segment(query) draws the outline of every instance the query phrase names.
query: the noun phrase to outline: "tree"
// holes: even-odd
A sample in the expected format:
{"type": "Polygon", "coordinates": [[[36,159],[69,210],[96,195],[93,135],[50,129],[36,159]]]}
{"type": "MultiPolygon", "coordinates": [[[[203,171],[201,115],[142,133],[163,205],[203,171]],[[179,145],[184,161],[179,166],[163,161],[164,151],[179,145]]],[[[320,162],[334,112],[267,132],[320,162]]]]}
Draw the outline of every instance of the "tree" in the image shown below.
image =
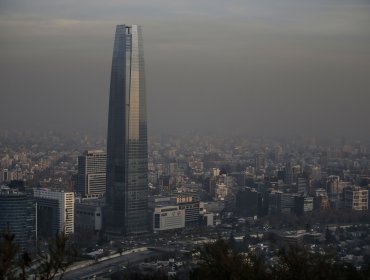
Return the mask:
{"type": "Polygon", "coordinates": [[[268,279],[267,276],[265,266],[262,258],[256,255],[252,254],[245,255],[234,250],[232,250],[226,241],[220,239],[213,243],[204,245],[204,247],[200,248],[200,265],[190,273],[190,279],[216,279],[225,280],[248,279],[268,279]]]}
{"type": "Polygon", "coordinates": [[[37,276],[39,279],[48,280],[54,279],[58,276],[58,279],[62,279],[65,272],[68,266],[72,264],[75,260],[77,255],[76,251],[69,242],[68,236],[63,232],[61,234],[57,234],[54,238],[49,239],[48,244],[48,252],[46,253],[39,252],[40,265],[37,270],[37,276]]]}
{"type": "Polygon", "coordinates": [[[272,267],[272,271],[273,279],[277,280],[281,279],[292,280],[299,279],[303,280],[308,279],[318,279],[314,277],[315,273],[315,265],[321,265],[320,268],[322,275],[326,275],[327,270],[325,266],[326,263],[323,261],[320,255],[314,256],[321,260],[317,263],[316,259],[309,253],[301,248],[295,247],[290,247],[286,249],[281,249],[278,255],[278,262],[272,267]]]}
{"type": "MultiPolygon", "coordinates": [[[[50,280],[53,279],[62,279],[67,267],[76,259],[76,251],[74,250],[69,242],[69,238],[63,233],[49,240],[48,245],[48,252],[44,253],[40,252],[35,260],[34,266],[36,265],[34,279],[50,280]]],[[[28,279],[30,275],[27,269],[31,266],[32,260],[28,252],[20,252],[20,248],[15,239],[15,236],[8,227],[2,234],[0,242],[0,279],[14,280],[17,279],[28,279]]]]}
{"type": "Polygon", "coordinates": [[[15,234],[14,234],[10,231],[9,227],[6,228],[2,234],[0,244],[0,279],[16,279],[12,276],[14,273],[15,268],[16,270],[17,264],[17,254],[19,250],[19,246],[15,241],[15,234]]]}
{"type": "Polygon", "coordinates": [[[329,228],[327,226],[325,233],[325,239],[327,243],[334,243],[336,240],[329,228]]]}
{"type": "Polygon", "coordinates": [[[24,280],[27,279],[27,274],[26,270],[31,264],[31,259],[28,253],[24,252],[20,253],[20,249],[19,244],[15,242],[15,234],[13,234],[8,226],[2,234],[0,241],[0,279],[5,279],[9,280],[16,279],[20,279],[24,280]]]}
{"type": "Polygon", "coordinates": [[[359,279],[367,279],[365,278],[360,278],[364,275],[362,272],[358,272],[352,265],[338,262],[336,263],[333,262],[333,255],[315,253],[311,253],[303,248],[293,246],[286,249],[280,250],[277,263],[270,267],[271,273],[271,279],[276,280],[319,280],[323,279],[328,280],[341,280],[350,279],[354,280],[359,279]]]}
{"type": "Polygon", "coordinates": [[[266,279],[277,280],[341,280],[349,279],[354,280],[360,280],[369,279],[370,271],[369,267],[364,267],[362,271],[358,271],[350,264],[339,262],[333,262],[334,255],[327,254],[313,253],[299,247],[290,247],[279,251],[277,258],[271,265],[267,265],[262,255],[253,254],[249,250],[244,254],[239,253],[231,249],[227,242],[221,239],[212,244],[206,244],[200,251],[200,261],[197,268],[190,272],[190,279],[194,280],[203,279],[256,280],[262,280],[266,279]]]}
{"type": "Polygon", "coordinates": [[[230,248],[230,249],[235,250],[237,246],[236,246],[237,244],[235,239],[232,233],[231,234],[228,240],[228,244],[230,248]]]}
{"type": "Polygon", "coordinates": [[[27,279],[27,275],[26,268],[29,268],[31,265],[31,258],[27,252],[23,252],[20,258],[19,262],[19,266],[21,270],[20,279],[24,280],[27,279]]]}

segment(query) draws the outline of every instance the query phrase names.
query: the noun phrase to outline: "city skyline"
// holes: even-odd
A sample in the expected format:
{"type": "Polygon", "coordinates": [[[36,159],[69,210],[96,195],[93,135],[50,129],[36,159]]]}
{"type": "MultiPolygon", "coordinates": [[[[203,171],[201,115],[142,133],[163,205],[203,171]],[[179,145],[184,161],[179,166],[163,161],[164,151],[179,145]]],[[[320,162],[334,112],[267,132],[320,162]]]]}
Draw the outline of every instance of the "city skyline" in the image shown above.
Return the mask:
{"type": "Polygon", "coordinates": [[[234,133],[236,126],[241,134],[263,136],[276,136],[298,134],[324,136],[369,137],[369,132],[358,125],[369,119],[369,75],[370,57],[369,48],[370,36],[368,15],[369,7],[365,1],[330,0],[293,2],[289,0],[260,2],[250,1],[217,2],[145,1],[108,1],[103,4],[92,0],[87,8],[82,1],[61,1],[56,4],[41,0],[33,0],[26,3],[18,1],[2,1],[0,12],[0,33],[2,40],[0,46],[1,72],[0,89],[3,100],[0,106],[0,129],[17,129],[96,132],[102,135],[106,133],[111,43],[111,27],[121,22],[139,22],[146,30],[145,42],[150,126],[151,130],[161,132],[175,132],[234,133]]]}
{"type": "Polygon", "coordinates": [[[186,1],[112,0],[61,0],[55,3],[45,0],[0,0],[0,143],[0,231],[0,259],[7,260],[0,269],[4,277],[43,278],[85,279],[95,277],[128,279],[141,277],[194,279],[233,278],[301,278],[311,274],[320,278],[366,279],[370,274],[370,132],[366,125],[370,117],[370,71],[370,7],[365,0],[279,0],[186,1]]]}

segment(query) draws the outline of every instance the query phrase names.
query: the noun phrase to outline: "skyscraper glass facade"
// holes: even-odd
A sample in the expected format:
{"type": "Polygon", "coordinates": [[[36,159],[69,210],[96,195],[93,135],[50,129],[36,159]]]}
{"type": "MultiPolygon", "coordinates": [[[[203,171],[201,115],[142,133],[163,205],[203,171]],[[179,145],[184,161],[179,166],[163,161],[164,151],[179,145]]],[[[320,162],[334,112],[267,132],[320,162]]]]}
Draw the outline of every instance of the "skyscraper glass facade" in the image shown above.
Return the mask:
{"type": "Polygon", "coordinates": [[[15,234],[15,241],[20,245],[20,251],[26,250],[29,252],[33,252],[36,238],[36,212],[35,201],[30,195],[13,190],[6,187],[0,187],[0,233],[9,228],[12,233],[15,234]]]}
{"type": "Polygon", "coordinates": [[[147,154],[147,124],[143,48],[141,30],[139,25],[118,25],[116,29],[112,63],[108,123],[107,152],[107,205],[108,211],[105,218],[109,227],[113,227],[125,234],[143,232],[148,229],[147,208],[148,181],[147,168],[148,163],[147,154]]]}

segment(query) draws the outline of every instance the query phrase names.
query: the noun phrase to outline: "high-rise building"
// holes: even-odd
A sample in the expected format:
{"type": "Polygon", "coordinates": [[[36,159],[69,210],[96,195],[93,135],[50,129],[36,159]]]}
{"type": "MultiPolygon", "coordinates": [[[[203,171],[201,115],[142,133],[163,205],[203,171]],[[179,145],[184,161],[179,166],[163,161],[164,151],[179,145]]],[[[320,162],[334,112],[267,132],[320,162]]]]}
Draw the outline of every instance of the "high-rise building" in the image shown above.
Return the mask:
{"type": "Polygon", "coordinates": [[[260,171],[260,170],[265,168],[266,164],[266,160],[265,155],[264,153],[257,153],[255,156],[255,168],[256,172],[260,171]]]}
{"type": "Polygon", "coordinates": [[[307,178],[300,176],[301,177],[297,177],[296,181],[297,193],[304,195],[306,195],[308,193],[309,185],[307,178]]]}
{"type": "Polygon", "coordinates": [[[9,228],[11,232],[15,234],[15,240],[20,246],[21,251],[25,250],[32,251],[31,247],[35,245],[36,235],[36,222],[35,218],[36,214],[35,203],[32,196],[4,186],[0,187],[0,232],[2,232],[8,228],[9,228]]]}
{"type": "Polygon", "coordinates": [[[82,155],[78,157],[78,177],[77,192],[84,197],[89,196],[94,196],[101,197],[105,194],[106,190],[106,153],[101,150],[87,150],[82,155]]]}
{"type": "Polygon", "coordinates": [[[245,217],[251,217],[256,216],[258,215],[259,207],[259,193],[255,189],[247,187],[243,187],[243,188],[239,190],[236,196],[236,212],[241,215],[245,217]]]}
{"type": "Polygon", "coordinates": [[[357,186],[352,186],[354,187],[347,187],[344,191],[344,204],[345,208],[354,210],[359,211],[369,210],[368,209],[368,190],[357,186]]]}
{"type": "Polygon", "coordinates": [[[37,203],[37,226],[38,234],[44,238],[53,236],[62,232],[69,234],[74,233],[74,193],[72,192],[56,191],[48,189],[34,189],[34,196],[37,203]]]}
{"type": "Polygon", "coordinates": [[[144,232],[148,230],[148,173],[147,128],[145,85],[143,50],[141,27],[137,25],[118,25],[116,29],[112,63],[110,91],[107,145],[107,187],[105,228],[107,232],[122,234],[128,234],[144,232]]]}

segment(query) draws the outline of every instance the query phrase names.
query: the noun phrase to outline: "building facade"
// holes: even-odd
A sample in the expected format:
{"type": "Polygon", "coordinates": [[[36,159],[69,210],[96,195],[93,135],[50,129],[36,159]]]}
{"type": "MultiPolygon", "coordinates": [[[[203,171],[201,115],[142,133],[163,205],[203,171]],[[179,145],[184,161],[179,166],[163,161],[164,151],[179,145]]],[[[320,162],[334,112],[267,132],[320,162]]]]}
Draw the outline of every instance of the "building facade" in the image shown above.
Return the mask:
{"type": "Polygon", "coordinates": [[[354,210],[359,211],[369,210],[368,209],[368,190],[360,187],[350,187],[345,189],[344,192],[344,204],[345,208],[354,210]]]}
{"type": "Polygon", "coordinates": [[[84,197],[88,196],[89,197],[93,196],[100,197],[104,196],[106,191],[106,152],[99,150],[87,150],[82,155],[78,157],[78,174],[77,193],[84,197]]]}
{"type": "Polygon", "coordinates": [[[31,247],[33,247],[36,243],[36,213],[35,204],[33,198],[27,194],[10,189],[6,187],[0,187],[0,232],[2,232],[8,228],[15,236],[15,240],[20,246],[21,251],[25,250],[32,251],[31,247]]]}
{"type": "Polygon", "coordinates": [[[238,192],[236,196],[236,212],[240,215],[244,217],[253,217],[258,215],[259,209],[259,196],[258,191],[252,188],[245,187],[238,191],[238,192]]]}
{"type": "Polygon", "coordinates": [[[147,124],[143,48],[141,30],[139,25],[118,25],[116,29],[112,63],[110,91],[107,144],[107,201],[105,225],[106,232],[111,232],[117,234],[128,234],[144,232],[148,231],[148,162],[147,139],[147,124]]]}
{"type": "Polygon", "coordinates": [[[155,208],[153,214],[153,231],[156,232],[160,231],[177,229],[184,228],[185,226],[185,209],[181,210],[180,211],[179,206],[161,206],[155,208]]]}
{"type": "Polygon", "coordinates": [[[178,205],[179,209],[185,211],[185,227],[194,227],[198,226],[200,217],[200,210],[199,206],[200,204],[199,199],[199,195],[194,193],[176,193],[171,199],[171,201],[177,205],[178,205]]]}
{"type": "Polygon", "coordinates": [[[103,213],[102,209],[104,204],[104,198],[85,198],[87,199],[76,198],[75,203],[75,237],[81,244],[85,244],[93,241],[97,242],[98,241],[103,224],[103,213]]]}
{"type": "Polygon", "coordinates": [[[37,229],[40,236],[45,238],[53,236],[62,232],[69,234],[74,233],[74,193],[70,192],[56,191],[48,189],[34,189],[34,196],[37,203],[37,229]]]}

